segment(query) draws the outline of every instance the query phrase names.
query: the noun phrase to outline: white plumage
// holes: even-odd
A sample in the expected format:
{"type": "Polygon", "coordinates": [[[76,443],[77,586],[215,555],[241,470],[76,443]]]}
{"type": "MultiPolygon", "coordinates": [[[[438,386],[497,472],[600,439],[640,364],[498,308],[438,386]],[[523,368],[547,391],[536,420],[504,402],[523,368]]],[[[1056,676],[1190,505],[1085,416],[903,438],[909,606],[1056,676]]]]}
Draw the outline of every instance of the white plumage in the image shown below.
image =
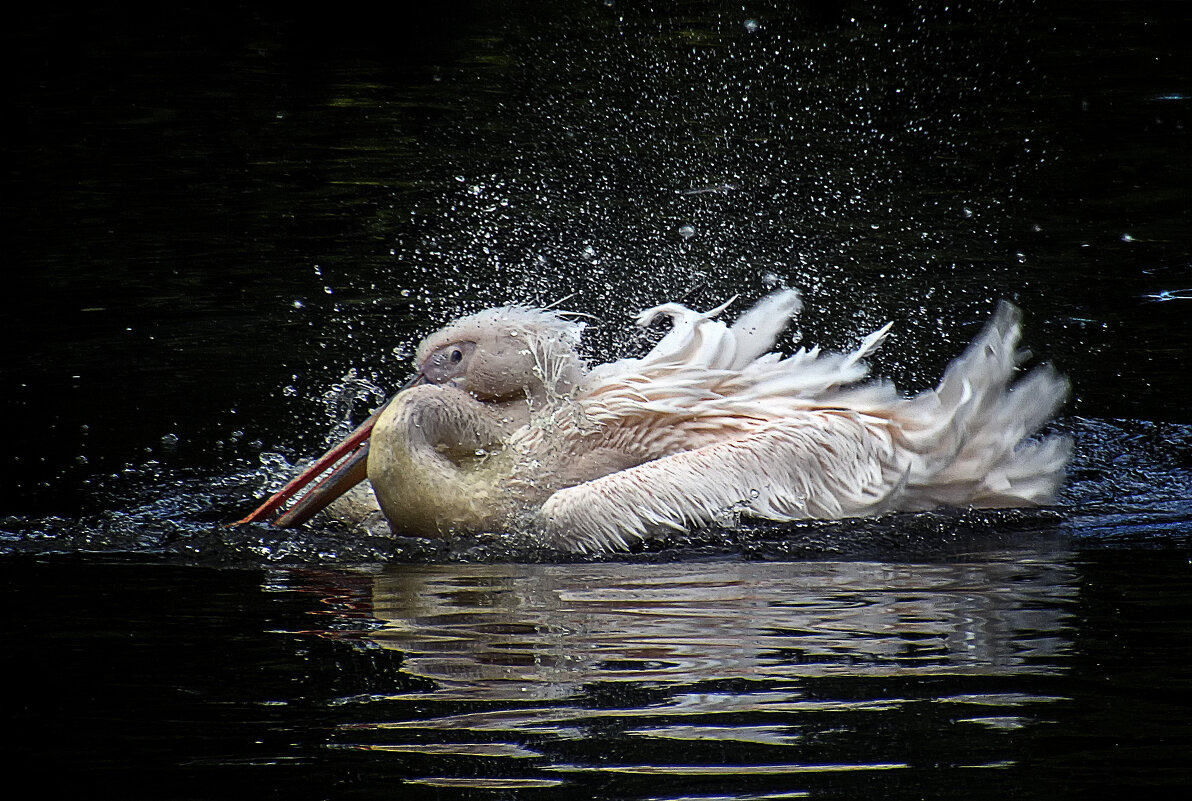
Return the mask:
{"type": "Polygon", "coordinates": [[[647,355],[588,368],[576,354],[581,327],[552,312],[515,307],[491,309],[455,322],[427,339],[417,352],[424,383],[395,396],[372,429],[367,471],[383,512],[397,531],[434,536],[527,526],[549,545],[582,552],[624,548],[659,531],[683,530],[743,515],[781,521],[808,518],[830,519],[950,506],[1028,506],[1049,503],[1061,482],[1071,443],[1060,437],[1029,439],[1057,410],[1067,393],[1067,382],[1049,366],[1038,367],[1016,383],[1021,315],[1006,302],[962,356],[949,365],[938,388],[907,399],[887,381],[867,381],[865,358],[884,342],[890,324],[870,335],[850,354],[801,349],[787,357],[769,351],[802,305],[795,290],[783,290],[765,298],[730,326],[716,319],[725,306],[703,314],[672,302],[641,313],[639,325],[668,315],[674,326],[647,355]]]}

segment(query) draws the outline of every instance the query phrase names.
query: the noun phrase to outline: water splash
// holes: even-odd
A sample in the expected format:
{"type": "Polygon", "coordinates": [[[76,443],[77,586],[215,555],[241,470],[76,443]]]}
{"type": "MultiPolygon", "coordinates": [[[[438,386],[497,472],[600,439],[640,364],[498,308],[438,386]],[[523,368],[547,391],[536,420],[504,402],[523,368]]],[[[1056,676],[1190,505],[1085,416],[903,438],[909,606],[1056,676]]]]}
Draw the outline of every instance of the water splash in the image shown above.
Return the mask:
{"type": "Polygon", "coordinates": [[[388,396],[386,391],[369,380],[358,375],[356,369],[352,368],[338,381],[332,384],[321,396],[325,415],[330,424],[326,437],[327,446],[331,446],[339,443],[355,428],[354,415],[360,405],[365,405],[370,412],[381,404],[388,396]]]}

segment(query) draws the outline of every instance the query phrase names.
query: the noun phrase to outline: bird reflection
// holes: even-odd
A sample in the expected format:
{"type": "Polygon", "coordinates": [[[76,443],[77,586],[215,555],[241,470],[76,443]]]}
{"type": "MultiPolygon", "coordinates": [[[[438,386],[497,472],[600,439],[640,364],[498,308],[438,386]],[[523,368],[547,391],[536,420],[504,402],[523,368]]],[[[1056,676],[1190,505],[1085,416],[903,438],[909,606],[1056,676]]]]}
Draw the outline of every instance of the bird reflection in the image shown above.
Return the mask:
{"type": "MultiPolygon", "coordinates": [[[[524,565],[393,565],[373,578],[368,616],[381,625],[366,635],[373,644],[404,652],[403,670],[435,682],[434,698],[541,700],[571,696],[598,682],[622,682],[685,686],[728,679],[780,680],[830,676],[1001,675],[1052,673],[1069,644],[1065,622],[1076,595],[1076,578],[1069,564],[1035,555],[1007,555],[953,564],[900,564],[876,562],[524,565]]],[[[350,611],[354,620],[366,611],[358,600],[350,611]]],[[[751,695],[734,703],[774,703],[751,695]]]]}

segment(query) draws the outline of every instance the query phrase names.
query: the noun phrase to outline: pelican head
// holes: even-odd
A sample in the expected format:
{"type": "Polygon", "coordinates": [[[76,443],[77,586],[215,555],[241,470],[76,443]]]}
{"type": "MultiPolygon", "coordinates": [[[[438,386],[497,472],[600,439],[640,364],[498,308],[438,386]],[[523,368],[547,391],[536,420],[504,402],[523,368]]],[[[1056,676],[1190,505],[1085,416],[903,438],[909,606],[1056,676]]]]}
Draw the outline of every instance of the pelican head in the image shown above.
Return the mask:
{"type": "Polygon", "coordinates": [[[564,396],[570,393],[582,377],[583,365],[576,352],[582,327],[554,313],[527,307],[507,306],[489,309],[459,319],[425,339],[415,351],[419,374],[414,383],[427,383],[458,388],[485,402],[492,403],[546,400],[549,395],[564,396]]]}
{"type": "Polygon", "coordinates": [[[293,498],[309,490],[273,523],[281,527],[300,525],[367,477],[372,430],[387,409],[392,413],[409,397],[406,391],[420,385],[432,385],[465,393],[491,410],[491,417],[503,426],[525,424],[532,410],[572,394],[584,376],[585,366],[576,351],[582,327],[556,312],[521,306],[503,306],[462,317],[426,338],[416,349],[417,373],[346,439],[310,465],[282,489],[238,523],[263,522],[293,498]]]}

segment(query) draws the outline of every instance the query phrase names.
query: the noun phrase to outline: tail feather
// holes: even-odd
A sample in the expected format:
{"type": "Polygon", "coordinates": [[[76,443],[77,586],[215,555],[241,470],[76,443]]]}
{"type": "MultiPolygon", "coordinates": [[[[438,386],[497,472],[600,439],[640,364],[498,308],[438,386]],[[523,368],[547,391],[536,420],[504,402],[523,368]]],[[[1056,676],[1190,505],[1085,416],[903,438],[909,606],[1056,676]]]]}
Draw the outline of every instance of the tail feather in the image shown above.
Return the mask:
{"type": "Polygon", "coordinates": [[[1025,354],[1017,350],[1021,329],[1021,315],[1017,309],[1004,301],[982,334],[947,369],[938,387],[916,397],[908,407],[909,415],[903,420],[902,433],[909,451],[914,455],[902,504],[903,508],[927,508],[942,504],[987,507],[1033,505],[1051,503],[1062,480],[1071,442],[1061,437],[1028,439],[1056,413],[1068,394],[1068,381],[1049,365],[1042,365],[1014,384],[1014,376],[1025,354]]]}

